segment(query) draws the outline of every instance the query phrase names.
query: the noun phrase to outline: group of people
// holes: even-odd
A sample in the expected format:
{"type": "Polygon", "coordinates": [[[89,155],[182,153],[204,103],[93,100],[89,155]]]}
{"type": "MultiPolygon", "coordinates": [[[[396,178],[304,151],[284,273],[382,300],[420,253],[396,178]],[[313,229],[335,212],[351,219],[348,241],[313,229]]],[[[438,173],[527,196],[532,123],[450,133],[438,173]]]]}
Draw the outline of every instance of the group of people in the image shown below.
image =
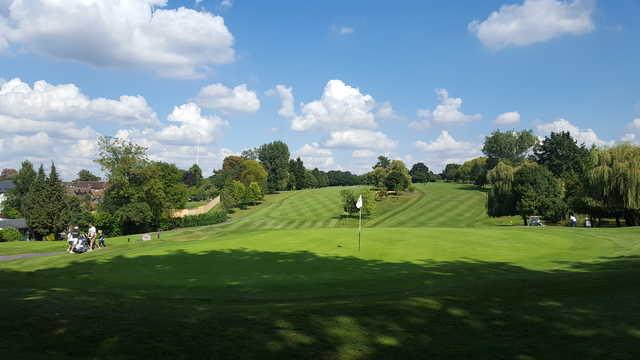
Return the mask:
{"type": "MultiPolygon", "coordinates": [[[[576,227],[578,221],[576,216],[572,213],[569,218],[569,225],[572,227],[576,227]]],[[[592,227],[592,224],[590,219],[588,218],[590,217],[586,217],[584,222],[584,226],[589,228],[592,227]]]]}
{"type": "Polygon", "coordinates": [[[102,230],[97,230],[93,224],[89,224],[89,228],[87,233],[81,233],[78,226],[73,227],[69,227],[67,234],[68,247],[67,252],[79,254],[99,248],[106,247],[104,237],[102,230]]]}

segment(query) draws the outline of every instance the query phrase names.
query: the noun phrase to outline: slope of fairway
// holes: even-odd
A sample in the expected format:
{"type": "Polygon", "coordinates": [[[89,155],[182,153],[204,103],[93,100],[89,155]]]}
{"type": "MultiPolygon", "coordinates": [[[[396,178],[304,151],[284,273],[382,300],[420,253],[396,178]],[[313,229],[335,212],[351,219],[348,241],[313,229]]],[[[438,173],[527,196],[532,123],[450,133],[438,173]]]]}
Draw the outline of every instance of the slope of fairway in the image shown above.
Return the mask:
{"type": "MultiPolygon", "coordinates": [[[[399,197],[391,196],[377,202],[374,214],[370,219],[365,219],[365,227],[472,227],[496,224],[496,220],[488,218],[485,207],[486,194],[472,186],[464,184],[441,183],[417,184],[414,193],[404,193],[399,197]]],[[[344,188],[338,187],[325,188],[281,193],[267,196],[262,204],[247,210],[240,210],[233,216],[226,229],[241,229],[245,230],[264,229],[326,228],[341,227],[351,227],[357,225],[357,218],[343,218],[339,192],[344,188]]],[[[502,219],[507,223],[514,219],[502,219]]]]}

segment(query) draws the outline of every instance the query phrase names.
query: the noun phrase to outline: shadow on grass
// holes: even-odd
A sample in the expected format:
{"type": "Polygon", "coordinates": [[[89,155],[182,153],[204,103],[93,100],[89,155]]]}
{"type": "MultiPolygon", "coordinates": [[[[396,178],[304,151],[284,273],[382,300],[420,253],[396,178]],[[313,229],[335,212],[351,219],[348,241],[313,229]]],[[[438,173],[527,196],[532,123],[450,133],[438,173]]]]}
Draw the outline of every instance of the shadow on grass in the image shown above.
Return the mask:
{"type": "Polygon", "coordinates": [[[0,357],[7,359],[72,357],[95,358],[304,358],[399,359],[422,358],[587,359],[592,358],[631,359],[640,357],[639,257],[608,258],[596,263],[564,263],[570,270],[536,271],[506,263],[470,261],[407,263],[392,263],[345,257],[325,257],[306,252],[285,253],[230,250],[195,254],[176,252],[166,255],[79,261],[65,267],[26,272],[0,270],[2,302],[0,310],[0,357]]]}

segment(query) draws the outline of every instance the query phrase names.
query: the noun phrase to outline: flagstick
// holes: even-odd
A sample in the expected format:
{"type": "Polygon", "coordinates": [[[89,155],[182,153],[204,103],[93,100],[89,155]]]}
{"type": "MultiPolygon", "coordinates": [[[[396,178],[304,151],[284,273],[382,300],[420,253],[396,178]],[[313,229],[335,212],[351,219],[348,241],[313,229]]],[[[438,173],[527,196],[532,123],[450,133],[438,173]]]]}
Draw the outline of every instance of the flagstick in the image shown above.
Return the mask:
{"type": "Polygon", "coordinates": [[[362,208],[360,208],[359,215],[359,230],[358,245],[358,249],[360,252],[361,244],[361,234],[362,226],[361,228],[362,212],[362,208]]]}

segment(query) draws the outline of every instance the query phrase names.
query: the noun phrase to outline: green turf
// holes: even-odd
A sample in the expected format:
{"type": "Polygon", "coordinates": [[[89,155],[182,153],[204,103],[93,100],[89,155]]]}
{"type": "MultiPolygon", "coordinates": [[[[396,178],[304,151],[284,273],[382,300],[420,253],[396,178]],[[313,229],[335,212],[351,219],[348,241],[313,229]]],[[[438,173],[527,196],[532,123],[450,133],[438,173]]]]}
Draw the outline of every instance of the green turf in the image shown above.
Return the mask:
{"type": "Polygon", "coordinates": [[[585,359],[634,359],[640,357],[640,229],[531,228],[499,226],[482,214],[483,193],[452,184],[428,184],[412,195],[381,203],[363,232],[362,251],[357,251],[357,231],[346,220],[335,217],[335,188],[270,195],[262,205],[235,213],[229,224],[163,233],[160,241],[139,242],[135,237],[110,239],[110,247],[84,255],[65,255],[0,262],[0,358],[205,358],[410,359],[414,358],[585,359]],[[314,210],[305,209],[304,203],[316,203],[314,210]]]}

